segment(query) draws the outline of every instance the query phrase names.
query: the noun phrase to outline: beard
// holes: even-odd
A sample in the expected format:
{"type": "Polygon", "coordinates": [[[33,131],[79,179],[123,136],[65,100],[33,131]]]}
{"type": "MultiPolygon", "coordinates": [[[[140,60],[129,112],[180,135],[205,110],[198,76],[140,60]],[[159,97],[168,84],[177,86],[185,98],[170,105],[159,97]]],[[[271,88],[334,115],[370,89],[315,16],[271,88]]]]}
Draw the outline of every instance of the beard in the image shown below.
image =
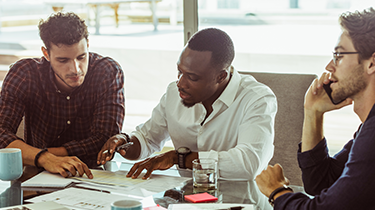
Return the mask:
{"type": "Polygon", "coordinates": [[[362,90],[366,88],[367,85],[365,79],[364,74],[364,70],[363,65],[359,65],[358,67],[354,69],[350,75],[347,78],[342,81],[340,79],[341,84],[336,91],[332,92],[332,97],[334,101],[339,101],[344,100],[347,98],[351,98],[351,99],[362,90]]]}
{"type": "Polygon", "coordinates": [[[197,103],[188,103],[183,100],[181,100],[181,102],[185,107],[190,108],[196,104],[197,103]]]}

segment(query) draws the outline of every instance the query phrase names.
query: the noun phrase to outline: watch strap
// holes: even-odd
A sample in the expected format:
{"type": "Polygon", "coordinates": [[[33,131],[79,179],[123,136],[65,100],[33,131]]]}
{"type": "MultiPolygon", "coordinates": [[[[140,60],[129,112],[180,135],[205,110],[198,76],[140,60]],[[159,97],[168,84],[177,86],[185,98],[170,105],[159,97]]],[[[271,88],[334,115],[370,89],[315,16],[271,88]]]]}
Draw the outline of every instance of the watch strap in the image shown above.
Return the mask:
{"type": "Polygon", "coordinates": [[[291,191],[292,192],[294,191],[289,187],[286,185],[284,185],[276,189],[270,194],[269,199],[270,200],[268,200],[272,207],[274,206],[274,199],[275,201],[274,197],[277,193],[287,190],[291,191]]]}

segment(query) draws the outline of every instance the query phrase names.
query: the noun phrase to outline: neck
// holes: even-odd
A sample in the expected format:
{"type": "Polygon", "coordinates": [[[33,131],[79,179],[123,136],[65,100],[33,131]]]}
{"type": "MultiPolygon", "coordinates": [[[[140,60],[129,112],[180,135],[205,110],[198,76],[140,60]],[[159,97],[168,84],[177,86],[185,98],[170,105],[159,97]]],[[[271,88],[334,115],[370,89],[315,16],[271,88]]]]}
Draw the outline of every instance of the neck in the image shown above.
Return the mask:
{"type": "Polygon", "coordinates": [[[219,97],[225,89],[227,86],[232,76],[233,75],[229,73],[225,79],[220,85],[215,93],[211,98],[207,100],[202,102],[207,112],[206,118],[213,110],[212,105],[219,97]]]}
{"type": "Polygon", "coordinates": [[[354,106],[354,111],[359,117],[362,123],[367,119],[367,117],[375,103],[375,96],[374,91],[375,85],[369,84],[364,91],[358,94],[357,94],[355,98],[353,98],[354,106]]]}
{"type": "Polygon", "coordinates": [[[64,92],[70,93],[74,91],[73,90],[76,88],[74,87],[73,87],[66,83],[64,79],[59,76],[61,75],[58,75],[58,74],[54,72],[55,76],[56,74],[55,80],[56,78],[56,84],[60,90],[61,89],[64,92]],[[64,84],[67,86],[62,85],[64,84]],[[60,83],[62,82],[63,84],[60,83]]]}

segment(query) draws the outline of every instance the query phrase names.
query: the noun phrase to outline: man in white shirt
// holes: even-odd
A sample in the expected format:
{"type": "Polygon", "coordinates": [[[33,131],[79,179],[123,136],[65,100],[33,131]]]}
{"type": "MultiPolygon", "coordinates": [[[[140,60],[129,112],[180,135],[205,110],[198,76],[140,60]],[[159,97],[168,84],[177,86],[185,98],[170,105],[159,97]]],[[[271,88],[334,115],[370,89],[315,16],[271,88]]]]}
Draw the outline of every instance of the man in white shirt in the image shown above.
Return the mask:
{"type": "Polygon", "coordinates": [[[122,156],[131,160],[148,158],[133,165],[127,176],[135,179],[144,169],[148,170],[143,178],[147,179],[151,174],[153,170],[165,170],[178,163],[179,168],[192,168],[192,160],[199,158],[213,158],[218,160],[219,178],[235,180],[253,180],[267,165],[273,155],[274,121],[277,110],[277,103],[276,98],[272,91],[265,85],[257,82],[253,77],[241,75],[231,66],[235,54],[232,40],[225,32],[214,28],[208,28],[195,33],[184,48],[177,63],[178,75],[178,80],[169,84],[166,92],[162,97],[159,104],[154,108],[151,118],[143,124],[139,125],[131,135],[118,134],[110,138],[98,154],[98,164],[103,164],[112,158],[116,148],[129,141],[134,143],[127,150],[123,149],[118,151],[122,156]],[[155,152],[160,151],[168,139],[173,141],[174,147],[179,149],[147,158],[155,152]]]}

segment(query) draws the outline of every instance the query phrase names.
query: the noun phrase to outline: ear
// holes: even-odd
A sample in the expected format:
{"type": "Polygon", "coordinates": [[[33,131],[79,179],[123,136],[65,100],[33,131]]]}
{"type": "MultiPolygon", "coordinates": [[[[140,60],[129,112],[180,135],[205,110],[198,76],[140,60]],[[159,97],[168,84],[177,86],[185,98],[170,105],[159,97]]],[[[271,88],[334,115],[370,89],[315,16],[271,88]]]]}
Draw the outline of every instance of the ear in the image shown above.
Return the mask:
{"type": "Polygon", "coordinates": [[[223,70],[218,74],[217,81],[218,83],[222,83],[227,77],[228,73],[227,70],[223,70]]]}
{"type": "Polygon", "coordinates": [[[41,49],[44,56],[48,61],[50,61],[49,54],[48,55],[48,50],[43,46],[42,45],[41,49]]]}
{"type": "Polygon", "coordinates": [[[87,39],[87,48],[89,48],[89,39],[87,39]]]}

